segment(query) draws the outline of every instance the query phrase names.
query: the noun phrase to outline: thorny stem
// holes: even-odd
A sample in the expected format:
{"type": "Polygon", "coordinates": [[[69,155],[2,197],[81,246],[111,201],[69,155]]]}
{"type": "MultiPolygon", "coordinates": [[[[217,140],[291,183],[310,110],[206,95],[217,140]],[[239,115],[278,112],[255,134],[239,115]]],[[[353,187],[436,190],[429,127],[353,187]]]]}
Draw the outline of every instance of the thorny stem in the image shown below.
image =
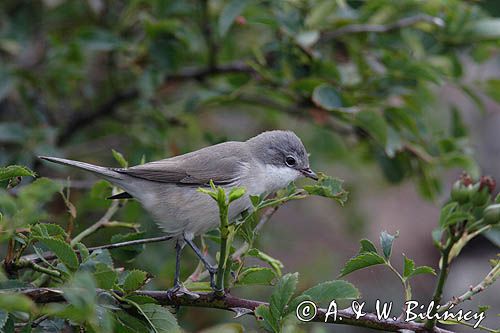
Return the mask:
{"type": "MultiPolygon", "coordinates": [[[[200,307],[226,310],[235,312],[239,311],[240,314],[253,314],[253,312],[259,305],[270,305],[261,301],[239,298],[228,294],[215,298],[213,293],[197,293],[198,297],[186,297],[171,295],[165,291],[140,291],[135,294],[148,296],[153,298],[161,305],[200,307]]],[[[326,317],[327,310],[319,308],[316,315],[312,321],[325,323],[336,324],[370,328],[383,331],[400,332],[403,330],[407,330],[419,333],[429,332],[436,333],[451,333],[450,331],[436,327],[428,330],[424,325],[420,323],[389,319],[378,319],[376,315],[372,313],[368,313],[360,318],[356,318],[356,314],[351,309],[341,310],[337,310],[337,321],[333,321],[333,316],[326,317]]],[[[63,291],[56,288],[35,288],[33,289],[23,289],[18,291],[31,298],[35,303],[42,304],[65,301],[63,291]]],[[[118,296],[122,295],[117,291],[112,293],[118,296]]],[[[98,293],[107,291],[101,290],[97,290],[98,293]]]]}

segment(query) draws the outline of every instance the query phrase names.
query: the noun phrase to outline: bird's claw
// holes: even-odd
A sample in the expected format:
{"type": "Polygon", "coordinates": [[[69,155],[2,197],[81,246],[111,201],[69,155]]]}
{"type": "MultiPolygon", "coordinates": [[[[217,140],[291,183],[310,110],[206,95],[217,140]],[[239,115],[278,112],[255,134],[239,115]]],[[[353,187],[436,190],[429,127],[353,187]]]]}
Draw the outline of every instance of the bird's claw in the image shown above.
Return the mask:
{"type": "Polygon", "coordinates": [[[199,298],[200,296],[196,293],[190,291],[181,284],[178,284],[167,290],[167,296],[170,301],[172,301],[174,297],[185,297],[193,300],[199,298]]]}

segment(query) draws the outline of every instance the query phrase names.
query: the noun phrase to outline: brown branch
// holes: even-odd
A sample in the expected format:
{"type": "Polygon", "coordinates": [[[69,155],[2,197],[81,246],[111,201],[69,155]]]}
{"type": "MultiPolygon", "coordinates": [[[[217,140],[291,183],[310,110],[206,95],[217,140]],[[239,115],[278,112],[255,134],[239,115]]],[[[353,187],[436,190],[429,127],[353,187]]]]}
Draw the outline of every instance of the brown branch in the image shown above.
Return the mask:
{"type": "MultiPolygon", "coordinates": [[[[185,306],[211,308],[226,310],[236,312],[237,315],[250,314],[260,305],[268,305],[268,303],[259,301],[240,298],[227,294],[221,297],[216,297],[211,293],[201,293],[197,294],[198,298],[189,297],[169,296],[166,291],[141,291],[136,294],[152,297],[161,305],[178,306],[185,306]]],[[[337,313],[337,321],[333,322],[333,316],[329,316],[327,323],[341,324],[345,325],[369,328],[377,330],[396,332],[403,330],[409,330],[415,332],[451,333],[451,331],[435,327],[431,330],[427,330],[422,323],[408,322],[397,320],[390,320],[378,319],[375,314],[369,313],[358,319],[352,310],[339,310],[337,313]]],[[[24,289],[17,291],[29,297],[36,303],[42,304],[65,301],[62,289],[52,288],[35,288],[33,289],[24,289]]],[[[325,322],[327,310],[323,309],[318,309],[317,316],[311,321],[316,322],[325,322]]],[[[100,293],[105,291],[98,290],[100,293]]]]}
{"type": "Polygon", "coordinates": [[[444,27],[444,21],[440,18],[424,14],[420,14],[414,16],[406,17],[392,23],[384,25],[360,24],[356,24],[348,25],[333,31],[329,31],[322,33],[320,40],[325,41],[331,40],[349,34],[370,32],[377,33],[384,33],[415,25],[415,24],[424,22],[432,24],[440,27],[444,27]]]}

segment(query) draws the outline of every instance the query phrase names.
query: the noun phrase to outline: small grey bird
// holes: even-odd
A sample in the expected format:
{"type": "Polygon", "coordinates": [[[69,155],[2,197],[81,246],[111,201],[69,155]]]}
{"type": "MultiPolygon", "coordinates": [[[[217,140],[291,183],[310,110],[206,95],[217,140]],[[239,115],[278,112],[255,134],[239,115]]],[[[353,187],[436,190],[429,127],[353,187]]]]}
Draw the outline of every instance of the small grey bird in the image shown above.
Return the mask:
{"type": "Polygon", "coordinates": [[[316,174],[310,169],[308,155],[302,142],[293,132],[276,130],[262,133],[244,142],[231,141],[207,147],[182,155],[127,168],[111,168],[98,166],[82,162],[52,157],[39,157],[45,160],[75,167],[89,171],[119,187],[126,191],[110,198],[135,198],[154,218],[162,230],[176,240],[176,270],[173,290],[177,291],[180,287],[179,278],[179,265],[180,253],[185,243],[188,243],[202,261],[210,274],[212,286],[214,281],[215,267],[211,265],[194,243],[193,238],[219,226],[219,214],[217,205],[209,196],[196,190],[200,187],[207,186],[210,180],[226,189],[239,186],[246,188],[246,194],[231,204],[229,211],[229,220],[233,221],[244,211],[252,207],[249,196],[268,194],[285,187],[291,182],[301,177],[307,177],[317,180],[316,174]]]}

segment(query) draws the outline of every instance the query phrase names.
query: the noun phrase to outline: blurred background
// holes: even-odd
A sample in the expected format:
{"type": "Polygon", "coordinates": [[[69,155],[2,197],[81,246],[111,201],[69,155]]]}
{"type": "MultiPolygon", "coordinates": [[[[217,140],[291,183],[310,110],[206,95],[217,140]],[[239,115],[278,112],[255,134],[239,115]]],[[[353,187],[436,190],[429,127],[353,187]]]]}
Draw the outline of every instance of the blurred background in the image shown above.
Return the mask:
{"type": "MultiPolygon", "coordinates": [[[[289,129],[298,133],[311,155],[312,168],[343,179],[351,194],[347,207],[341,208],[323,197],[294,201],[279,209],[260,235],[259,248],[283,261],[286,272],[300,272],[300,290],[337,277],[343,264],[358,251],[361,237],[377,242],[380,231],[400,232],[393,253],[395,266],[401,268],[404,253],[418,264],[437,268],[438,253],[432,244],[431,232],[437,225],[440,207],[449,195],[449,188],[463,169],[475,176],[488,173],[500,180],[500,54],[500,5],[499,1],[339,0],[240,1],[204,0],[175,1],[60,0],[0,1],[0,165],[21,164],[29,166],[41,176],[53,178],[71,186],[70,200],[76,207],[75,229],[81,230],[98,220],[109,204],[95,187],[96,178],[72,169],[39,162],[37,154],[62,157],[117,167],[110,150],[119,150],[132,165],[172,156],[227,140],[243,140],[269,129],[289,129]]],[[[470,285],[478,284],[489,270],[488,260],[496,255],[500,241],[498,229],[468,245],[452,267],[444,299],[464,293],[470,285]]],[[[395,302],[395,308],[402,304],[403,290],[389,271],[377,267],[356,272],[346,278],[359,288],[370,309],[375,299],[395,302]]],[[[132,262],[121,262],[116,266],[139,267],[155,276],[147,288],[164,290],[172,285],[174,260],[172,243],[149,244],[143,253],[132,262]]],[[[178,321],[187,332],[197,332],[222,322],[240,322],[250,331],[259,329],[253,317],[233,319],[232,314],[210,309],[181,308],[178,321]]],[[[55,191],[40,195],[40,207],[28,207],[41,220],[67,225],[68,217],[63,199],[55,191]]],[[[499,328],[500,285],[462,305],[473,310],[485,303],[493,306],[483,324],[499,328]]],[[[117,213],[118,220],[140,223],[147,236],[159,235],[159,230],[136,202],[131,201],[117,213]]],[[[413,290],[416,299],[427,302],[433,293],[434,276],[422,276],[414,279],[413,290]]],[[[298,327],[305,332],[356,332],[369,331],[358,328],[309,324],[298,327]]],[[[270,293],[269,286],[234,290],[236,295],[266,300],[270,293]]],[[[6,210],[4,204],[30,181],[26,180],[13,191],[0,191],[0,205],[5,216],[13,218],[16,212],[6,210]]],[[[88,246],[106,244],[117,230],[104,230],[85,241],[88,246]]],[[[196,258],[187,250],[182,262],[184,278],[196,267],[196,258]]]]}

